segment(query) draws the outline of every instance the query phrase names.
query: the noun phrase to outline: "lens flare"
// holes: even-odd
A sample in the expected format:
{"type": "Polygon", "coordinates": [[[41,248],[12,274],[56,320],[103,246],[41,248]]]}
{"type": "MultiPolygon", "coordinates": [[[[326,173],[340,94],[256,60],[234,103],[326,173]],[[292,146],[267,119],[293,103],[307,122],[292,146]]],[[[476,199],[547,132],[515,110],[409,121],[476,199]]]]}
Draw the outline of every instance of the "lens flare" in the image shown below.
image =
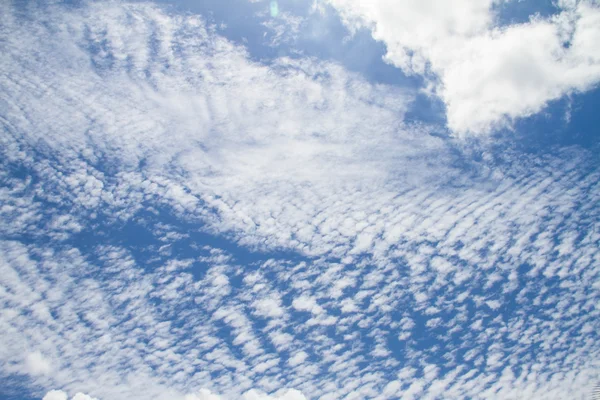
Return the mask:
{"type": "Polygon", "coordinates": [[[278,4],[276,0],[272,0],[270,4],[270,13],[273,18],[277,17],[279,10],[278,4]]]}

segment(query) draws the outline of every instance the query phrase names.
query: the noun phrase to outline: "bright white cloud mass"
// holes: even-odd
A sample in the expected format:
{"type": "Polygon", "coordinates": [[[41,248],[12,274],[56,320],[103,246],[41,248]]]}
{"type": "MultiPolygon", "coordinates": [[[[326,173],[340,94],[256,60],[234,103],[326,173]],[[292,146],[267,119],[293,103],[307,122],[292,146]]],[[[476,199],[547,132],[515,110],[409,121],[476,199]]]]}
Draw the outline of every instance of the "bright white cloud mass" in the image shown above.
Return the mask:
{"type": "Polygon", "coordinates": [[[349,25],[355,28],[365,25],[372,27],[373,37],[384,42],[387,47],[386,60],[410,74],[431,75],[431,89],[439,95],[447,106],[449,128],[460,134],[483,134],[518,117],[528,116],[538,112],[549,102],[569,93],[588,90],[600,83],[600,9],[596,0],[557,0],[556,5],[561,11],[545,19],[538,14],[524,22],[505,26],[498,23],[496,10],[510,0],[372,0],[327,0],[342,12],[349,25]]]}
{"type": "MultiPolygon", "coordinates": [[[[551,101],[593,89],[600,80],[600,5],[592,1],[558,1],[555,12],[501,25],[497,17],[502,1],[388,1],[330,0],[306,5],[313,11],[295,20],[294,37],[319,13],[335,13],[351,31],[366,26],[386,47],[386,61],[398,67],[397,74],[421,76],[422,88],[376,83],[339,63],[298,52],[259,58],[250,46],[226,37],[206,15],[166,8],[150,2],[1,2],[0,7],[0,371],[0,399],[126,400],[491,399],[585,399],[600,378],[600,165],[597,136],[592,146],[559,144],[523,150],[515,135],[496,135],[501,128],[544,109],[551,101]],[[422,90],[443,101],[451,137],[435,133],[445,129],[430,121],[408,119],[422,90]]],[[[291,18],[285,2],[276,3],[278,15],[271,17],[267,0],[260,18],[291,18]]]]}

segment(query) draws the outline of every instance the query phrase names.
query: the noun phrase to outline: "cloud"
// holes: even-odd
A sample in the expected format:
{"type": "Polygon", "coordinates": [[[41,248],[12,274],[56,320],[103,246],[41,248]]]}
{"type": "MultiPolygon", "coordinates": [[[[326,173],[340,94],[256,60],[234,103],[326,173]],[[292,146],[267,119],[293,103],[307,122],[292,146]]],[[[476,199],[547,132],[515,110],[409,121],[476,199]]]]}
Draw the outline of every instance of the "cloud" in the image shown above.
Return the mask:
{"type": "Polygon", "coordinates": [[[35,375],[48,375],[52,371],[52,367],[49,360],[48,360],[39,352],[34,352],[27,355],[25,361],[26,367],[30,374],[35,375]]]}
{"type": "Polygon", "coordinates": [[[281,307],[279,301],[275,298],[264,298],[254,302],[254,306],[257,314],[262,316],[274,318],[276,317],[280,317],[285,313],[281,307]]]}
{"type": "Polygon", "coordinates": [[[81,393],[76,393],[72,399],[73,400],[99,400],[88,395],[81,393]]]}
{"type": "MultiPolygon", "coordinates": [[[[29,7],[26,19],[8,4],[0,5],[5,18],[0,34],[7,50],[0,62],[0,92],[4,94],[1,170],[0,313],[2,377],[29,376],[35,386],[93,393],[103,399],[182,399],[188,394],[226,398],[337,398],[416,397],[561,398],[581,394],[597,377],[599,348],[594,334],[598,325],[598,234],[599,170],[596,156],[574,147],[541,156],[482,148],[458,149],[454,142],[429,135],[427,126],[407,125],[403,120],[411,95],[392,87],[370,84],[335,64],[308,59],[279,59],[268,65],[253,62],[244,49],[215,34],[199,17],[170,14],[150,4],[88,3],[79,6],[39,5],[29,7]],[[481,162],[470,159],[469,152],[486,151],[481,162]],[[36,353],[29,367],[23,358],[36,353]]],[[[481,28],[468,25],[463,35],[475,35],[481,28]]]]}
{"type": "Polygon", "coordinates": [[[68,396],[65,392],[58,390],[50,390],[43,398],[43,400],[68,400],[68,396]]]}
{"type": "Polygon", "coordinates": [[[292,306],[299,311],[307,311],[317,315],[324,312],[323,308],[318,304],[314,298],[304,295],[303,295],[293,300],[292,306]]]}
{"type": "Polygon", "coordinates": [[[254,390],[251,390],[245,393],[243,397],[244,400],[306,400],[306,397],[300,392],[291,388],[286,390],[281,390],[277,394],[270,396],[262,392],[254,390]]]}
{"type": "Polygon", "coordinates": [[[600,37],[600,9],[594,1],[558,1],[560,11],[555,15],[545,18],[534,16],[528,22],[499,26],[495,12],[504,2],[491,0],[479,1],[463,0],[397,1],[379,0],[368,2],[357,0],[328,0],[345,19],[348,26],[354,29],[363,26],[371,27],[374,38],[387,44],[386,61],[402,69],[404,73],[421,75],[430,78],[431,89],[446,103],[448,127],[460,135],[480,135],[510,124],[515,119],[538,113],[551,101],[570,93],[590,90],[600,82],[600,49],[596,38],[600,37]]]}
{"type": "MultiPolygon", "coordinates": [[[[68,395],[64,391],[58,390],[50,390],[43,398],[43,400],[68,400],[68,395]]],[[[88,395],[78,392],[70,400],[99,400],[88,395]]]]}
{"type": "Polygon", "coordinates": [[[202,389],[196,394],[192,394],[186,395],[184,400],[221,400],[221,397],[212,393],[210,390],[206,389],[202,389]]]}
{"type": "MultiPolygon", "coordinates": [[[[278,391],[278,393],[271,396],[259,391],[252,389],[243,394],[243,400],[306,400],[306,397],[299,391],[292,389],[285,389],[278,391]]],[[[222,400],[222,397],[213,393],[207,389],[200,389],[197,393],[185,395],[184,400],[222,400]]],[[[66,392],[59,390],[50,390],[43,398],[43,400],[68,400],[68,396],[66,392]]],[[[78,392],[70,400],[98,400],[88,395],[78,392]]]]}
{"type": "Polygon", "coordinates": [[[307,353],[303,351],[299,351],[299,352],[293,355],[288,361],[288,362],[291,366],[295,366],[301,364],[308,358],[308,354],[307,353]]]}

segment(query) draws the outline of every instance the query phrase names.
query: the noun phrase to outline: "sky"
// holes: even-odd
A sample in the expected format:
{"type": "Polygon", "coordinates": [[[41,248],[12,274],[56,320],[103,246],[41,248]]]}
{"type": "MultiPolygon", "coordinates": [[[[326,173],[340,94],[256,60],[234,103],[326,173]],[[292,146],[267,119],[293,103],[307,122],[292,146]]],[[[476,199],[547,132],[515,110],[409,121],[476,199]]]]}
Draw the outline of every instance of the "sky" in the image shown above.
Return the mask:
{"type": "Polygon", "coordinates": [[[7,0],[0,7],[0,400],[115,400],[588,399],[600,380],[600,5],[597,0],[260,0],[57,1],[7,0]]]}

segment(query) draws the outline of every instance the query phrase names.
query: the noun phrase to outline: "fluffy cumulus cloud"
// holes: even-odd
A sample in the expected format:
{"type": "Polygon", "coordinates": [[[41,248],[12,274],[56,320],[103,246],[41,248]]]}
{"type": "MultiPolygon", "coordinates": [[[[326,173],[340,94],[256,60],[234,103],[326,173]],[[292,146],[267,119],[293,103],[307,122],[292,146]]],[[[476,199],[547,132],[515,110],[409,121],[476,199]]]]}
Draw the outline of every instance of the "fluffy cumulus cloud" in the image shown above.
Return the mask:
{"type": "Polygon", "coordinates": [[[538,113],[548,102],[570,93],[586,91],[596,86],[600,80],[600,5],[594,0],[561,0],[557,2],[558,12],[548,17],[533,14],[527,22],[504,25],[498,21],[498,10],[511,0],[429,0],[425,1],[409,0],[394,1],[390,0],[328,0],[344,17],[348,25],[354,28],[366,26],[372,29],[373,37],[387,45],[386,60],[409,74],[423,75],[430,80],[430,88],[446,103],[448,127],[458,134],[485,134],[516,119],[538,113]]]}
{"type": "Polygon", "coordinates": [[[212,393],[210,390],[206,389],[201,389],[198,393],[194,394],[189,394],[185,396],[184,400],[221,400],[221,397],[217,395],[212,393]]]}
{"type": "Polygon", "coordinates": [[[43,398],[43,400],[68,400],[68,396],[65,392],[57,390],[50,390],[43,398]]]}
{"type": "MultiPolygon", "coordinates": [[[[121,399],[260,400],[441,398],[540,399],[583,398],[599,377],[600,169],[596,155],[580,147],[554,149],[542,154],[457,141],[429,134],[432,127],[403,120],[412,95],[395,87],[370,83],[336,64],[307,58],[277,58],[265,64],[253,60],[245,49],[218,35],[200,16],[174,14],[148,3],[97,2],[8,4],[0,3],[0,108],[2,128],[0,139],[0,378],[12,391],[47,400],[121,399]]],[[[403,2],[404,14],[384,7],[384,2],[336,2],[347,18],[371,23],[378,35],[402,40],[388,45],[388,57],[407,72],[439,75],[438,93],[448,102],[449,121],[457,131],[475,130],[533,110],[564,91],[587,88],[595,73],[594,36],[596,6],[589,2],[561,3],[562,13],[516,26],[495,28],[491,2],[455,2],[466,10],[431,1],[403,2]],[[539,96],[556,78],[542,74],[527,108],[508,110],[500,95],[486,100],[494,74],[507,73],[503,90],[521,90],[513,72],[487,65],[477,52],[498,52],[520,33],[548,39],[552,30],[569,33],[569,46],[561,46],[544,68],[560,68],[565,80],[554,94],[539,96]],[[451,81],[464,59],[442,50],[452,44],[472,59],[481,110],[469,118],[468,88],[453,88],[451,81]],[[415,24],[423,15],[433,15],[432,24],[415,24]],[[465,97],[459,107],[453,96],[465,97]]],[[[526,53],[533,59],[521,68],[533,68],[552,46],[526,53]]]]}
{"type": "MultiPolygon", "coordinates": [[[[61,390],[51,390],[44,396],[42,400],[69,400],[68,394],[61,390]]],[[[98,400],[88,395],[78,392],[70,400],[98,400]]]]}
{"type": "Polygon", "coordinates": [[[291,388],[290,390],[284,390],[280,391],[272,396],[267,395],[264,393],[254,390],[252,390],[244,394],[244,400],[306,400],[306,397],[300,392],[291,388]]]}

